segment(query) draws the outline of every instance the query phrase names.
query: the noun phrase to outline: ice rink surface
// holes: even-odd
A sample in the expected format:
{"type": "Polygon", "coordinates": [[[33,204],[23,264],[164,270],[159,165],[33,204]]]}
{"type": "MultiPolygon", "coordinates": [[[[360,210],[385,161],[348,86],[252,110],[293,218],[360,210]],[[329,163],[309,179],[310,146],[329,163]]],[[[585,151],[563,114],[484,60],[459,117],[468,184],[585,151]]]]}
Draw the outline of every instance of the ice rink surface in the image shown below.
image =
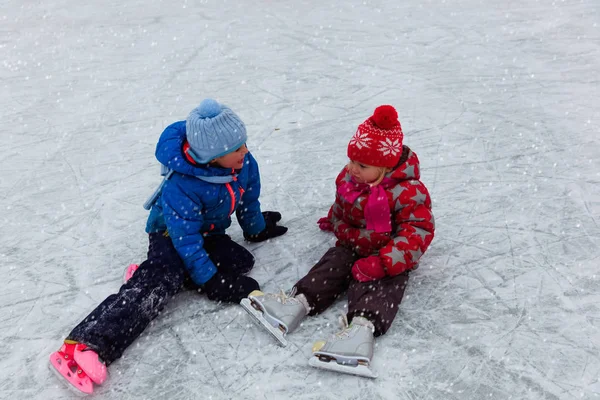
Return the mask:
{"type": "MultiPolygon", "coordinates": [[[[49,370],[47,359],[74,325],[120,285],[125,266],[143,260],[147,249],[143,202],[161,180],[153,149],[161,132],[170,123],[181,119],[205,97],[213,97],[233,108],[248,125],[248,146],[261,165],[263,210],[280,210],[289,233],[269,243],[246,244],[258,261],[252,275],[268,292],[292,287],[335,241],[315,225],[334,199],[334,178],[347,160],[346,145],[359,124],[381,103],[397,107],[408,145],[420,156],[423,181],[431,192],[437,227],[435,241],[412,276],[398,316],[388,334],[377,339],[373,367],[380,378],[369,380],[314,369],[306,365],[313,342],[338,330],[336,320],[346,305],[344,298],[322,315],[306,320],[283,350],[237,306],[215,304],[193,291],[177,295],[160,316],[111,368],[108,382],[96,390],[96,399],[354,399],[433,400],[532,399],[600,399],[600,131],[600,3],[594,0],[523,1],[273,1],[7,0],[0,7],[0,104],[3,110],[0,137],[0,273],[0,399],[64,399],[73,396],[49,370]]],[[[237,222],[229,234],[243,242],[237,222]]]]}

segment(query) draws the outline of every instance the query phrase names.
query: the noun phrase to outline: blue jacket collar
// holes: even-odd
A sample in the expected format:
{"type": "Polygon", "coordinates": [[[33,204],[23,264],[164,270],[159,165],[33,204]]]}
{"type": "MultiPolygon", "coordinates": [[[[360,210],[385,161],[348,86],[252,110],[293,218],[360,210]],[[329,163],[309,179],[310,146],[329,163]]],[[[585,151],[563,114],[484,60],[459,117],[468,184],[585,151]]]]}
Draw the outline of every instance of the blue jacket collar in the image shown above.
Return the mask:
{"type": "Polygon", "coordinates": [[[187,154],[186,149],[188,147],[186,139],[185,121],[181,121],[173,124],[166,128],[162,134],[157,145],[155,154],[158,160],[161,164],[161,175],[166,176],[171,170],[181,174],[193,176],[204,181],[214,183],[227,183],[233,181],[239,171],[203,164],[196,163],[191,156],[187,154]]]}

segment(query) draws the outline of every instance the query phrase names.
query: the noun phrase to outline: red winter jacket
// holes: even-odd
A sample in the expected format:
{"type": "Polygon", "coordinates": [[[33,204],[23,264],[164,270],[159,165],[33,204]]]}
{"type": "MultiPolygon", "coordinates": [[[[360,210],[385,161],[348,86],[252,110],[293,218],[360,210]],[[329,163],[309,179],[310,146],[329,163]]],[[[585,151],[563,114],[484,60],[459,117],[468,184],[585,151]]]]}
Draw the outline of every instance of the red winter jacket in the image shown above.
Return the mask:
{"type": "MultiPolygon", "coordinates": [[[[330,209],[327,217],[338,240],[336,245],[353,249],[358,255],[365,257],[378,254],[388,275],[393,276],[415,268],[422,254],[426,251],[434,236],[435,225],[431,207],[431,200],[427,189],[420,180],[419,161],[417,155],[404,145],[402,157],[397,167],[385,176],[397,182],[386,189],[391,215],[392,229],[391,233],[380,233],[366,229],[364,209],[369,194],[362,194],[351,204],[336,191],[336,200],[330,209]]],[[[351,176],[345,166],[336,179],[336,188],[351,176]]]]}

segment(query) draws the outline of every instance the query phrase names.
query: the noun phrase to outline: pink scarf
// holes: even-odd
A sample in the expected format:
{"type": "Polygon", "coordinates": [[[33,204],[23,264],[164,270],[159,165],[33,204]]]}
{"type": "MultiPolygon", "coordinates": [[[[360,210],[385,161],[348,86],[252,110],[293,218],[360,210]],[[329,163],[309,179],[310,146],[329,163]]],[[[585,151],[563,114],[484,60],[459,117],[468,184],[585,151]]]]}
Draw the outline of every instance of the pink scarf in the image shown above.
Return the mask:
{"type": "Polygon", "coordinates": [[[378,185],[374,186],[364,183],[356,183],[352,177],[350,181],[344,182],[338,187],[337,192],[348,202],[353,203],[361,195],[365,193],[369,193],[366,205],[364,211],[365,218],[367,225],[367,229],[377,232],[391,232],[391,215],[385,188],[395,181],[386,177],[378,185]]]}

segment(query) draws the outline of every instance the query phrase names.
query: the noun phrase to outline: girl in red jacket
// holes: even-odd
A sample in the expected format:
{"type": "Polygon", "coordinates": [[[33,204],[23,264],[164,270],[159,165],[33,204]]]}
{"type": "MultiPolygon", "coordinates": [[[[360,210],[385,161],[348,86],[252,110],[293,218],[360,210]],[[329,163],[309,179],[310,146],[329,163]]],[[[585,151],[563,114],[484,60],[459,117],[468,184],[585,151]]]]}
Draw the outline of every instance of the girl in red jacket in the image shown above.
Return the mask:
{"type": "Polygon", "coordinates": [[[291,294],[266,294],[256,290],[241,302],[245,309],[268,329],[283,345],[287,344],[285,335],[294,330],[305,316],[319,314],[329,307],[341,294],[348,291],[348,313],[343,319],[343,330],[327,340],[314,343],[310,365],[354,374],[375,377],[369,367],[373,351],[373,337],[385,334],[393,322],[403,297],[410,271],[416,268],[420,259],[434,237],[434,222],[428,190],[420,180],[419,162],[416,154],[403,144],[403,134],[396,110],[389,104],[377,108],[372,116],[360,124],[348,146],[349,162],[336,178],[336,199],[327,216],[318,221],[320,228],[336,234],[337,242],[306,275],[295,284],[291,294]]]}

